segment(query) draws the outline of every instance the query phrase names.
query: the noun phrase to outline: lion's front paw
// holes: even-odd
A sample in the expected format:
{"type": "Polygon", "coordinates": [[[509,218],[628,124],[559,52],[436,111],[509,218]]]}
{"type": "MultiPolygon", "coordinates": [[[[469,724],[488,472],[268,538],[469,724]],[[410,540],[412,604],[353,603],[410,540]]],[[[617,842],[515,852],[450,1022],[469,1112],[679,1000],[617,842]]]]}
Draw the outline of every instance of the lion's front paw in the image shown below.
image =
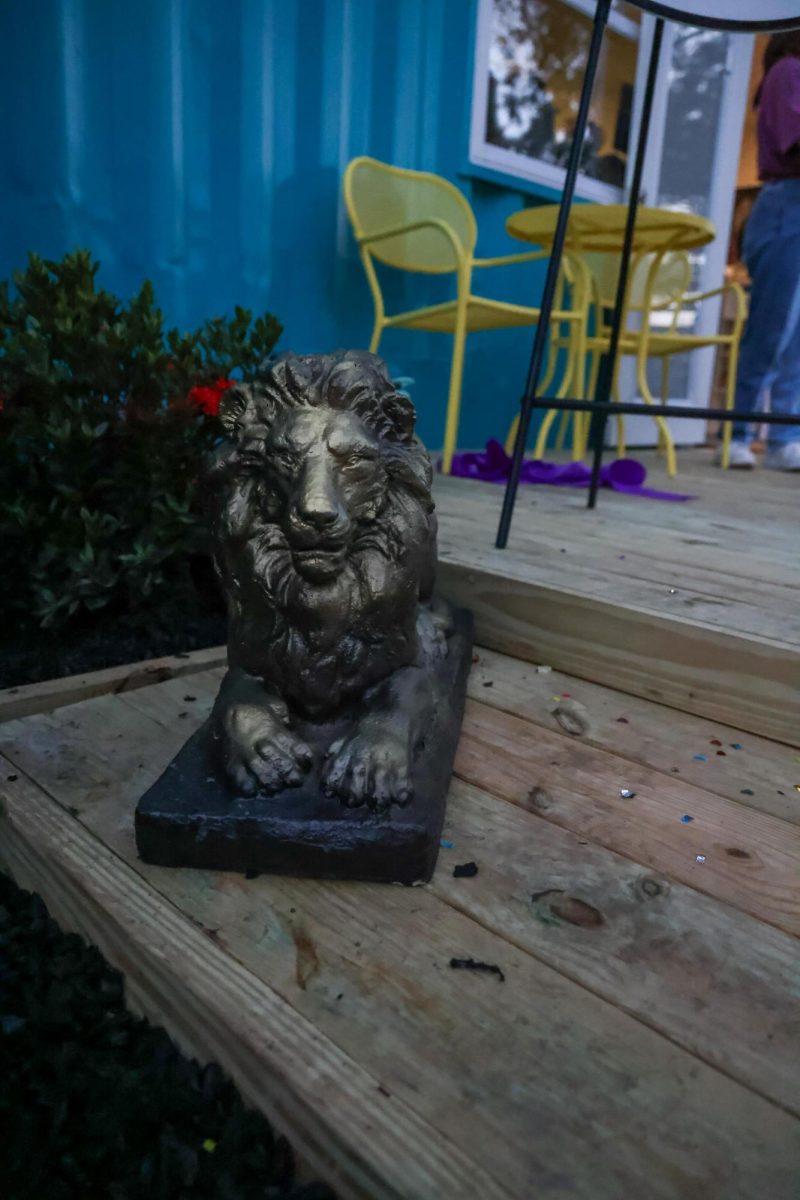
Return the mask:
{"type": "Polygon", "coordinates": [[[338,796],[346,806],[356,807],[366,804],[379,809],[387,809],[391,804],[406,805],[413,796],[410,756],[407,746],[400,739],[382,731],[358,731],[350,737],[334,743],[329,749],[323,771],[323,787],[328,793],[338,796]]]}
{"type": "Polygon", "coordinates": [[[252,795],[257,791],[272,795],[289,787],[298,787],[312,763],[312,755],[308,746],[288,729],[279,718],[267,709],[251,704],[234,704],[228,709],[221,723],[224,762],[227,773],[234,785],[245,795],[252,795]]]}

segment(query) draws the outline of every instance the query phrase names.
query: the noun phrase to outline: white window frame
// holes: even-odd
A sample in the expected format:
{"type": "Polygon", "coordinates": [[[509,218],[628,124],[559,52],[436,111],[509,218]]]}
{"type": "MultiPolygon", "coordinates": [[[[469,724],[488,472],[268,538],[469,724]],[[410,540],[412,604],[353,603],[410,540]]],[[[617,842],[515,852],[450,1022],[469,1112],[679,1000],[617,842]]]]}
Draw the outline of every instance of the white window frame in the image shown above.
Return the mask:
{"type": "MultiPolygon", "coordinates": [[[[478,0],[470,130],[469,161],[476,166],[558,191],[564,190],[565,168],[487,143],[485,136],[486,118],[488,96],[488,64],[492,30],[493,0],[478,0]]],[[[576,188],[576,197],[606,203],[618,202],[623,196],[623,189],[588,177],[579,172],[576,188]]],[[[616,12],[609,14],[608,27],[637,41],[641,55],[641,25],[616,12]]],[[[593,17],[596,7],[595,0],[557,0],[555,1],[593,17]]]]}

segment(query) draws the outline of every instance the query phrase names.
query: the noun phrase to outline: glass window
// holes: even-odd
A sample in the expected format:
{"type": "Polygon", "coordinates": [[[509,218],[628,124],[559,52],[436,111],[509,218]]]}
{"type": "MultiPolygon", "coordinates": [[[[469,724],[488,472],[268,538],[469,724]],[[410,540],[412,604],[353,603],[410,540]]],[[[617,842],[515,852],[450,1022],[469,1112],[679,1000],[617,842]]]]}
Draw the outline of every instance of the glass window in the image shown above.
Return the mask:
{"type": "MultiPolygon", "coordinates": [[[[583,0],[480,0],[471,149],[472,160],[558,187],[562,179],[576,117],[591,34],[593,5],[583,0]]],[[[639,24],[625,11],[632,6],[618,4],[606,30],[580,167],[587,181],[596,181],[605,188],[578,187],[586,197],[610,200],[609,188],[619,191],[624,185],[637,59],[639,24]]]]}

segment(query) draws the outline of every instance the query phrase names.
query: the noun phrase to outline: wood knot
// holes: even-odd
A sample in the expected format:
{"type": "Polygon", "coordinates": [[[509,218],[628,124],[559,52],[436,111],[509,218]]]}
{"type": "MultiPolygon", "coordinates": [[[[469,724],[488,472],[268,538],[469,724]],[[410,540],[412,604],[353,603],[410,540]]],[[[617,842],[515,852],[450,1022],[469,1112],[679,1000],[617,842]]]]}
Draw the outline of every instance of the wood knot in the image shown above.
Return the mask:
{"type": "Polygon", "coordinates": [[[548,792],[543,787],[535,786],[529,790],[527,797],[527,802],[530,807],[536,810],[545,811],[551,808],[553,804],[552,798],[548,792]]]}
{"type": "Polygon", "coordinates": [[[746,850],[736,847],[730,847],[725,850],[727,855],[733,858],[744,860],[748,860],[752,858],[752,854],[746,850]]]}
{"type": "Polygon", "coordinates": [[[319,971],[320,965],[313,941],[305,929],[299,926],[292,926],[291,931],[296,950],[295,969],[295,979],[298,987],[302,990],[306,990],[307,985],[319,971]]]}
{"type": "Polygon", "coordinates": [[[646,875],[638,879],[636,885],[639,892],[647,899],[651,899],[667,895],[669,891],[669,886],[667,882],[652,876],[646,875]]]}
{"type": "Polygon", "coordinates": [[[598,928],[606,923],[602,913],[592,905],[559,889],[551,889],[531,895],[531,900],[539,915],[548,916],[582,928],[598,928]]]}
{"type": "Polygon", "coordinates": [[[552,711],[560,727],[571,736],[583,736],[589,732],[589,717],[586,708],[576,700],[568,698],[557,701],[556,707],[552,711]]]}

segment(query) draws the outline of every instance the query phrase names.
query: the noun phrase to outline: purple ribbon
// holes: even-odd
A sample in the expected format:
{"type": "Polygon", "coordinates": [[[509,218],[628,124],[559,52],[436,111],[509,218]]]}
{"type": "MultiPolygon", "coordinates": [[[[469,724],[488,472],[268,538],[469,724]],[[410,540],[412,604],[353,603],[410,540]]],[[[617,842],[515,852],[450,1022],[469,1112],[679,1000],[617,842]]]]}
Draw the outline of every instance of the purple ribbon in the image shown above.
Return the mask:
{"type": "MultiPolygon", "coordinates": [[[[618,492],[666,501],[685,501],[697,498],[690,495],[657,490],[643,486],[646,476],[646,467],[635,459],[617,459],[601,467],[600,485],[618,492]]],[[[496,483],[505,483],[509,478],[512,460],[498,441],[490,439],[484,451],[459,453],[454,456],[451,473],[455,476],[496,483]]],[[[589,487],[592,471],[581,462],[562,464],[526,460],[522,465],[520,483],[578,487],[589,487]]]]}

